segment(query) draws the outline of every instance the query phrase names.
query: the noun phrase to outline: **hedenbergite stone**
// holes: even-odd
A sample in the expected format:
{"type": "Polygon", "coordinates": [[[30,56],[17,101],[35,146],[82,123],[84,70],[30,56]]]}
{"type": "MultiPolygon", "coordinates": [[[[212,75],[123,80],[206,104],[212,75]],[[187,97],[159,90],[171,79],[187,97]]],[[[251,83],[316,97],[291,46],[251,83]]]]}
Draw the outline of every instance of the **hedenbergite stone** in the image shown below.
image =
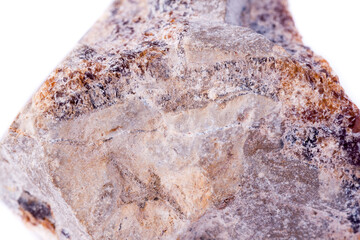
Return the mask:
{"type": "Polygon", "coordinates": [[[183,0],[165,1],[125,0],[115,2],[68,56],[49,77],[12,124],[0,147],[0,195],[5,202],[28,222],[61,239],[320,239],[359,238],[360,217],[359,196],[360,181],[359,124],[359,110],[347,98],[327,62],[303,45],[284,0],[248,1],[183,0]]]}

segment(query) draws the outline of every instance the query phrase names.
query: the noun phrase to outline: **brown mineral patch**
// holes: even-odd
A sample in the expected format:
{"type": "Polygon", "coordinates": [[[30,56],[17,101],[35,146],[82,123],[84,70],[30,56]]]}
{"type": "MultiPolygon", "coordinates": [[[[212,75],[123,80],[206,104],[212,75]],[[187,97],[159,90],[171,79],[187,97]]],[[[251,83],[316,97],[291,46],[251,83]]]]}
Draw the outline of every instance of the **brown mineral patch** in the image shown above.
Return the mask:
{"type": "Polygon", "coordinates": [[[55,234],[55,225],[47,219],[41,220],[34,218],[34,216],[30,213],[29,212],[22,209],[20,209],[22,217],[22,219],[26,224],[30,224],[33,226],[41,226],[45,229],[49,231],[53,234],[55,234]]]}
{"type": "Polygon", "coordinates": [[[216,205],[217,208],[221,210],[225,208],[235,200],[235,196],[231,196],[223,200],[216,205]]]}
{"type": "Polygon", "coordinates": [[[333,119],[336,114],[344,114],[349,119],[356,115],[359,110],[351,103],[349,99],[344,96],[344,91],[338,83],[338,77],[330,75],[331,69],[325,60],[321,59],[318,63],[322,69],[318,72],[313,69],[306,66],[305,67],[295,60],[291,61],[287,60],[278,60],[276,64],[285,77],[281,79],[282,90],[289,96],[291,96],[295,93],[295,89],[302,89],[301,94],[306,100],[305,104],[300,104],[299,102],[289,103],[294,106],[295,111],[288,111],[289,117],[298,116],[306,121],[315,123],[320,121],[333,119]],[[349,108],[345,108],[341,106],[349,106],[349,108]],[[314,90],[318,90],[315,93],[314,90]]]}
{"type": "Polygon", "coordinates": [[[17,128],[15,128],[11,126],[10,128],[9,126],[9,130],[16,133],[20,135],[26,136],[30,136],[29,135],[17,128]]]}
{"type": "Polygon", "coordinates": [[[37,199],[29,193],[25,191],[24,191],[18,200],[19,205],[22,216],[23,221],[30,224],[34,226],[41,226],[48,230],[52,233],[55,234],[55,225],[52,221],[52,213],[50,207],[47,203],[42,202],[37,199]]]}
{"type": "Polygon", "coordinates": [[[122,128],[122,126],[118,126],[108,131],[108,133],[112,133],[117,131],[118,130],[122,128]]]}
{"type": "MultiPolygon", "coordinates": [[[[141,52],[127,53],[120,53],[111,59],[112,64],[106,66],[95,60],[88,60],[84,59],[75,66],[71,68],[67,67],[62,68],[61,71],[57,70],[49,77],[33,97],[34,105],[40,113],[54,117],[58,119],[68,119],[79,116],[92,110],[105,106],[112,105],[125,95],[136,93],[128,86],[127,92],[124,92],[124,86],[129,85],[130,70],[140,70],[143,75],[145,70],[156,73],[155,68],[159,71],[166,66],[158,60],[166,54],[166,50],[156,47],[150,46],[141,52]]],[[[163,77],[163,73],[155,77],[163,77]]]]}
{"type": "Polygon", "coordinates": [[[354,125],[352,128],[352,130],[355,134],[356,133],[360,132],[360,117],[358,116],[355,118],[354,125]]]}

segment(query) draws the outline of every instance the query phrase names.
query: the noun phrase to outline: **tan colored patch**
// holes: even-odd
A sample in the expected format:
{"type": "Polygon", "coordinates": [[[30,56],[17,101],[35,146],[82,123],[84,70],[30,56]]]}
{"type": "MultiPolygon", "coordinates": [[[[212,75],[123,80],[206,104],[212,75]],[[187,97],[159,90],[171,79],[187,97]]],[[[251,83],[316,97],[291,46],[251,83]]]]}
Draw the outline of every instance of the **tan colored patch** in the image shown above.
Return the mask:
{"type": "Polygon", "coordinates": [[[163,175],[164,186],[179,204],[186,217],[196,218],[203,214],[211,203],[211,199],[212,193],[211,185],[200,169],[195,167],[188,167],[177,173],[175,172],[168,176],[163,175]]]}
{"type": "Polygon", "coordinates": [[[36,219],[32,214],[25,210],[21,209],[20,209],[22,214],[22,218],[24,222],[32,225],[33,226],[41,226],[45,229],[49,231],[53,234],[55,234],[55,225],[52,223],[47,219],[41,220],[43,219],[36,219]]]}

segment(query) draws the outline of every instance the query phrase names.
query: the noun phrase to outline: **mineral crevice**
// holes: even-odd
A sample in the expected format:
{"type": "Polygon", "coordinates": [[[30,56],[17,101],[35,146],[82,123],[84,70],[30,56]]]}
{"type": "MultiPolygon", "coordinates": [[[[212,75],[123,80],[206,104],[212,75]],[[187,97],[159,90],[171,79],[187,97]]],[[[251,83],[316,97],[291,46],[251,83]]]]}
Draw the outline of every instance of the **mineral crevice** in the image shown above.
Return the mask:
{"type": "Polygon", "coordinates": [[[348,99],[328,63],[304,45],[291,17],[285,0],[171,0],[125,0],[114,2],[104,15],[82,39],[76,47],[48,78],[17,117],[0,143],[0,196],[13,210],[37,228],[58,239],[355,239],[359,238],[360,220],[359,192],[360,186],[360,126],[359,109],[348,99]]]}

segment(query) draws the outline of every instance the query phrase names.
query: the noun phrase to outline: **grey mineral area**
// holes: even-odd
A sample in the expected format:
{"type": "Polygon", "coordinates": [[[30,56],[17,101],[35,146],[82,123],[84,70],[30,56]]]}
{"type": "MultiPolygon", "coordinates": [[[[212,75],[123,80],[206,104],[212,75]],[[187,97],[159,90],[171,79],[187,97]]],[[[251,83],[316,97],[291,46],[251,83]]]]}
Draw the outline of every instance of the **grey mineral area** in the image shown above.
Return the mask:
{"type": "Polygon", "coordinates": [[[172,0],[118,0],[113,3],[105,14],[82,39],[76,47],[48,78],[16,118],[0,145],[0,198],[29,225],[48,234],[44,239],[110,239],[359,239],[360,221],[359,191],[360,187],[360,110],[348,99],[328,63],[304,45],[288,10],[286,0],[172,0]]]}

